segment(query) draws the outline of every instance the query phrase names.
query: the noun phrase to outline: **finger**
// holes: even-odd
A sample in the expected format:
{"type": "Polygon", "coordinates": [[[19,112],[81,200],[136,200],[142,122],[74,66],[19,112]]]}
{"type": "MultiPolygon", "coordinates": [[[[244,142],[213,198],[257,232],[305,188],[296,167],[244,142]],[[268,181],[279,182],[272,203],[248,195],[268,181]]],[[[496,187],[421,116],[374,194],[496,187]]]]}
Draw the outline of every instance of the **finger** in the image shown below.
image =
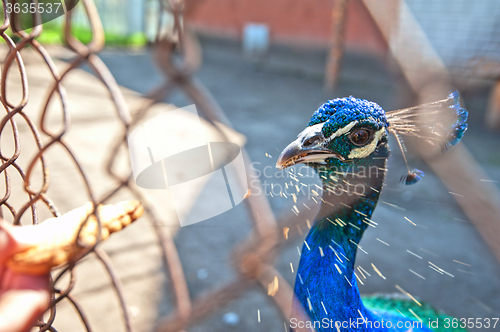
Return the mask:
{"type": "Polygon", "coordinates": [[[12,226],[2,220],[0,223],[0,265],[3,264],[6,259],[12,255],[17,248],[17,241],[15,241],[14,237],[11,230],[12,226]]]}
{"type": "Polygon", "coordinates": [[[47,309],[50,301],[49,284],[49,280],[48,276],[37,276],[37,277],[15,273],[11,271],[7,270],[2,281],[2,290],[0,293],[0,332],[9,331],[28,331],[36,321],[47,309]]]}
{"type": "Polygon", "coordinates": [[[0,265],[2,265],[6,259],[16,253],[27,249],[41,242],[43,234],[39,233],[41,231],[33,226],[13,226],[6,222],[0,219],[0,265]]]}
{"type": "Polygon", "coordinates": [[[48,290],[11,290],[2,294],[0,298],[0,332],[8,332],[17,331],[21,332],[25,331],[29,331],[36,321],[45,311],[48,307],[50,298],[48,290]]]}

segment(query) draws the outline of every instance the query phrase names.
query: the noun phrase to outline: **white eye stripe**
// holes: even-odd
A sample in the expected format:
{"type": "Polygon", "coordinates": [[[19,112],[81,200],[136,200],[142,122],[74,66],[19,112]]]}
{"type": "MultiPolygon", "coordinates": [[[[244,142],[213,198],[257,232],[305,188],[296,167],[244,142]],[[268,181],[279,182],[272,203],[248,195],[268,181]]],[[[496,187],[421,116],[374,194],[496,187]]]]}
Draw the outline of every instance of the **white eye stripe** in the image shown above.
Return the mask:
{"type": "Polygon", "coordinates": [[[385,131],[385,127],[375,132],[374,137],[371,143],[363,147],[352,149],[348,156],[349,159],[354,158],[364,158],[370,155],[376,148],[380,139],[383,135],[385,131]]]}
{"type": "Polygon", "coordinates": [[[342,128],[339,129],[328,137],[327,140],[327,142],[329,142],[335,138],[347,133],[357,124],[358,124],[358,121],[352,121],[352,122],[342,128]]]}
{"type": "MultiPolygon", "coordinates": [[[[351,122],[345,126],[339,129],[333,133],[322,142],[318,143],[324,144],[328,144],[334,139],[350,132],[352,128],[356,126],[360,122],[356,120],[351,122]]],[[[297,136],[300,137],[304,137],[304,140],[315,135],[322,135],[322,128],[325,123],[321,123],[308,127],[297,136]]]]}

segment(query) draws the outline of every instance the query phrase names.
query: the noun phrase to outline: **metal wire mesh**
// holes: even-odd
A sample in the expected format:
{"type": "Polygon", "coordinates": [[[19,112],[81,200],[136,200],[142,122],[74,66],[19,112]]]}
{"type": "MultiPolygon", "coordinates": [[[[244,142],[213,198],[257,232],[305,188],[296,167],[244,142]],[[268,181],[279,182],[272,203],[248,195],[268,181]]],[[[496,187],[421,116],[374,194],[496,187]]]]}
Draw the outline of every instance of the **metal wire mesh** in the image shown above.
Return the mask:
{"type": "MultiPolygon", "coordinates": [[[[500,60],[499,35],[498,12],[499,6],[496,1],[486,1],[473,4],[467,1],[454,1],[452,5],[446,1],[434,1],[430,3],[420,1],[408,0],[405,2],[432,46],[452,75],[465,83],[471,84],[471,79],[495,79],[499,75],[498,64],[500,60]]],[[[416,35],[408,35],[407,37],[410,41],[416,35]]],[[[401,20],[399,24],[405,24],[405,20],[401,20]]]]}
{"type": "MultiPolygon", "coordinates": [[[[169,279],[176,309],[160,322],[157,331],[181,331],[209,316],[230,302],[240,297],[256,282],[265,293],[269,282],[275,277],[279,279],[280,290],[272,299],[286,318],[292,297],[292,290],[271,263],[278,245],[278,224],[264,195],[250,195],[245,201],[251,216],[254,232],[234,250],[238,275],[236,279],[216,289],[210,290],[196,299],[191,299],[180,259],[171,234],[160,227],[159,217],[136,187],[131,174],[124,176],[115,171],[120,149],[127,148],[127,136],[129,129],[144,118],[155,104],[163,100],[175,88],[181,89],[197,106],[206,119],[217,129],[217,123],[231,126],[223,112],[207,90],[193,75],[200,63],[200,51],[195,39],[184,29],[182,21],[183,0],[160,1],[161,12],[154,48],[154,57],[165,78],[165,83],[155,89],[146,96],[146,103],[133,112],[129,111],[127,103],[113,76],[97,54],[104,47],[104,34],[98,12],[92,0],[81,0],[92,31],[92,40],[85,45],[72,35],[73,14],[71,10],[65,15],[64,34],[65,46],[76,54],[63,71],[59,72],[48,52],[36,39],[42,32],[42,25],[37,26],[29,33],[16,29],[15,38],[19,39],[16,43],[7,31],[16,21],[14,16],[7,15],[6,0],[2,0],[4,11],[4,23],[0,30],[1,37],[10,49],[2,63],[1,90],[1,101],[5,111],[0,124],[0,135],[10,135],[5,128],[10,126],[14,141],[14,151],[10,157],[0,152],[1,164],[0,171],[4,175],[5,191],[0,202],[2,217],[13,220],[13,224],[20,225],[22,216],[29,215],[33,224],[38,224],[38,206],[45,205],[55,217],[61,215],[48,194],[50,175],[45,157],[48,151],[57,147],[62,148],[71,159],[82,180],[87,197],[96,206],[109,200],[124,191],[143,202],[145,213],[153,227],[162,250],[164,266],[169,279]],[[85,63],[105,86],[116,109],[116,119],[120,124],[121,130],[105,164],[107,175],[116,185],[104,195],[97,195],[87,172],[66,140],[70,128],[71,120],[68,109],[68,97],[61,83],[77,68],[85,63]],[[38,126],[24,111],[29,96],[27,73],[20,51],[32,46],[50,73],[52,82],[45,101],[40,107],[38,126]],[[20,121],[27,125],[36,142],[37,150],[24,170],[18,160],[21,153],[19,126],[20,121]],[[17,211],[10,202],[12,189],[10,179],[13,173],[19,174],[23,181],[23,189],[29,198],[17,211]],[[16,104],[10,100],[11,91],[7,89],[7,77],[12,70],[20,73],[22,99],[16,104]],[[51,128],[47,119],[56,100],[60,104],[62,125],[58,130],[51,128]],[[42,185],[36,190],[32,182],[32,175],[37,167],[41,167],[42,185]],[[173,30],[166,30],[162,18],[170,14],[174,21],[173,30]],[[180,49],[180,61],[174,61],[174,50],[180,49]],[[3,215],[5,210],[12,218],[3,215]]],[[[74,268],[76,262],[72,262],[67,268],[53,276],[53,293],[48,318],[37,323],[40,331],[57,331],[53,325],[58,303],[65,300],[72,304],[86,330],[91,332],[92,328],[83,307],[71,293],[77,281],[74,268]],[[63,277],[69,277],[69,283],[62,283],[63,277]]],[[[104,266],[120,304],[124,326],[127,331],[133,331],[128,307],[123,294],[123,286],[108,255],[98,246],[90,251],[104,266]]],[[[251,163],[243,149],[246,166],[251,163]]],[[[287,216],[288,222],[293,223],[298,219],[287,216]]],[[[251,172],[252,167],[246,167],[247,171],[251,172]]]]}

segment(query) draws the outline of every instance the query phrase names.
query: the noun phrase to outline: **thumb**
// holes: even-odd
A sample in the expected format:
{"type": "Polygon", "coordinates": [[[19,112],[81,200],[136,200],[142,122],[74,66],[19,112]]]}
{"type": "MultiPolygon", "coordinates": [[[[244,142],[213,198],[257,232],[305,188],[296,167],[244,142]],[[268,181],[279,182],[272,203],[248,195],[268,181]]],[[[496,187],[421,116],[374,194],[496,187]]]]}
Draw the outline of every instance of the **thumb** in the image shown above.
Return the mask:
{"type": "Polygon", "coordinates": [[[35,229],[32,228],[35,226],[13,226],[0,218],[0,264],[3,264],[9,257],[18,252],[23,251],[33,246],[40,241],[35,229]]]}
{"type": "Polygon", "coordinates": [[[2,220],[0,220],[0,264],[3,264],[5,260],[11,256],[16,250],[18,246],[17,241],[15,240],[11,229],[13,226],[2,220]]]}

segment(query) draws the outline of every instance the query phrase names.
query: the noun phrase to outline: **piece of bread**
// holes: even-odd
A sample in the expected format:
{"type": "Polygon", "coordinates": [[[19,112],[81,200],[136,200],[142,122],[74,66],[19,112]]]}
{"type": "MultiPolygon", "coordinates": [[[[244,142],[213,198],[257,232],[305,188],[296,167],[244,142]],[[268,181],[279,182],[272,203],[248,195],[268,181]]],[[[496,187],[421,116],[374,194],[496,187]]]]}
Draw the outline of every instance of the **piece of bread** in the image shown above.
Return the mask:
{"type": "MultiPolygon", "coordinates": [[[[51,218],[38,225],[22,227],[35,227],[42,241],[24,251],[15,254],[7,260],[6,266],[14,272],[35,275],[41,275],[48,274],[52,268],[66,264],[70,262],[75,262],[85,254],[95,245],[98,235],[98,223],[93,211],[93,203],[88,203],[83,206],[73,210],[57,218],[51,218]]],[[[101,240],[107,239],[111,233],[118,231],[137,219],[143,214],[143,207],[139,201],[126,201],[113,205],[100,205],[97,210],[99,214],[101,223],[101,240]]]]}

